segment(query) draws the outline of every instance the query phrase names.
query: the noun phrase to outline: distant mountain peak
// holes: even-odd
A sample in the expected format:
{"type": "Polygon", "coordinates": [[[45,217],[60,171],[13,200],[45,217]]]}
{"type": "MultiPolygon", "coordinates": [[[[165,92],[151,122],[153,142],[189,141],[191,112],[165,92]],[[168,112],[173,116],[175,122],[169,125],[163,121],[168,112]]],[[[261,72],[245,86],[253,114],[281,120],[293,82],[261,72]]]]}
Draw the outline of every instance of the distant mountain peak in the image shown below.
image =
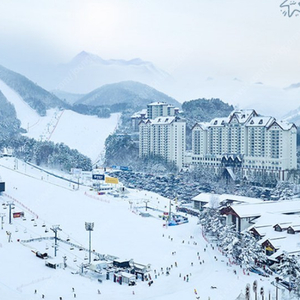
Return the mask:
{"type": "Polygon", "coordinates": [[[100,56],[84,51],[82,51],[76,55],[70,62],[69,64],[74,64],[83,63],[86,59],[86,63],[102,63],[106,60],[103,60],[100,56]]]}
{"type": "Polygon", "coordinates": [[[57,68],[47,74],[49,78],[48,81],[52,83],[48,89],[58,89],[73,93],[80,94],[89,92],[103,85],[130,80],[141,82],[150,85],[157,84],[158,89],[163,84],[168,84],[173,78],[166,72],[158,68],[151,62],[138,57],[127,60],[128,59],[105,59],[97,55],[84,50],[80,52],[68,62],[57,66],[57,68]]]}
{"type": "Polygon", "coordinates": [[[283,89],[285,90],[289,90],[293,89],[300,88],[300,82],[298,83],[291,84],[290,86],[289,86],[283,89]]]}

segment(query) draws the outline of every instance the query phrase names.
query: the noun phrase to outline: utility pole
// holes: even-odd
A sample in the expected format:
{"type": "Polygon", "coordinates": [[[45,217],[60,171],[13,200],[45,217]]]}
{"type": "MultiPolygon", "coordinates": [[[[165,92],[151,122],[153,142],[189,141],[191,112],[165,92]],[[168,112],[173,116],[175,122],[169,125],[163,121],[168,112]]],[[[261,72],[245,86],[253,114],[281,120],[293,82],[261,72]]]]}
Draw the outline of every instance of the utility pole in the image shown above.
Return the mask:
{"type": "Polygon", "coordinates": [[[1,221],[1,230],[3,230],[3,225],[4,223],[3,218],[7,215],[4,213],[0,213],[1,221]]]}
{"type": "Polygon", "coordinates": [[[257,282],[256,279],[253,283],[253,290],[255,294],[255,300],[257,300],[257,282]]]}
{"type": "Polygon", "coordinates": [[[57,234],[58,230],[62,231],[62,229],[58,228],[61,226],[59,225],[53,225],[52,228],[50,228],[54,233],[55,234],[55,238],[54,238],[55,240],[54,251],[54,255],[56,258],[57,248],[57,234]]]}
{"type": "Polygon", "coordinates": [[[85,228],[89,233],[89,264],[91,264],[91,231],[93,231],[94,227],[94,223],[92,222],[85,222],[85,228]]]}
{"type": "Polygon", "coordinates": [[[169,210],[168,217],[168,221],[171,221],[171,200],[169,200],[169,210]]]}
{"type": "Polygon", "coordinates": [[[7,206],[9,206],[9,224],[12,224],[11,219],[11,215],[12,205],[13,205],[15,204],[11,201],[9,202],[7,202],[7,206]]]}

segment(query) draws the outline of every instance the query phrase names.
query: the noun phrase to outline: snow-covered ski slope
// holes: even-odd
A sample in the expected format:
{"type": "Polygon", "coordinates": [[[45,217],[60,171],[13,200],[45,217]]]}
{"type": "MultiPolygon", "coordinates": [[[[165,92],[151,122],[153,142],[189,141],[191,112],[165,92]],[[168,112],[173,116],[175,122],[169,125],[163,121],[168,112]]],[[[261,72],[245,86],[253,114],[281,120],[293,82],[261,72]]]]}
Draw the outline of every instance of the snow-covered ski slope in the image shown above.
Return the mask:
{"type": "Polygon", "coordinates": [[[21,122],[21,126],[27,130],[26,136],[40,140],[46,140],[58,143],[62,142],[71,148],[76,149],[87,156],[92,159],[92,163],[103,153],[105,140],[109,134],[113,133],[118,123],[120,114],[112,114],[110,118],[102,119],[92,116],[82,115],[69,110],[65,110],[51,109],[47,111],[47,115],[44,117],[39,116],[36,111],[31,108],[14,90],[7,86],[4,82],[0,80],[0,89],[8,101],[12,103],[16,109],[17,117],[21,122]]]}
{"type": "Polygon", "coordinates": [[[107,300],[116,299],[120,300],[137,299],[175,300],[190,299],[235,300],[247,284],[257,280],[259,289],[263,286],[267,294],[270,289],[273,300],[275,297],[275,287],[270,284],[271,278],[260,277],[255,274],[245,275],[239,266],[227,264],[228,259],[219,252],[216,247],[212,248],[202,236],[196,217],[189,217],[189,223],[165,228],[162,220],[155,217],[141,217],[136,210],[136,206],[145,206],[144,200],[148,200],[148,206],[168,211],[169,200],[151,192],[131,190],[127,198],[117,198],[107,195],[97,195],[88,188],[80,186],[79,190],[74,189],[72,184],[53,177],[12,158],[1,158],[0,163],[0,175],[6,183],[5,195],[0,196],[0,213],[6,213],[3,230],[0,230],[0,264],[1,268],[0,283],[0,298],[5,300],[20,299],[40,299],[44,293],[46,299],[60,299],[67,300],[74,299],[73,287],[78,299],[103,299],[107,300]],[[92,235],[92,249],[99,253],[113,255],[123,259],[133,259],[136,263],[151,264],[150,274],[154,282],[150,288],[146,282],[138,281],[136,286],[120,285],[104,278],[101,284],[96,278],[71,274],[77,272],[81,263],[86,262],[84,252],[60,242],[56,257],[62,261],[63,255],[67,257],[67,268],[54,270],[46,267],[44,261],[36,257],[31,251],[47,252],[54,257],[53,239],[21,244],[18,239],[22,240],[41,237],[53,237],[54,233],[50,229],[52,225],[59,225],[62,230],[57,233],[60,238],[88,248],[89,239],[85,227],[85,222],[94,222],[95,226],[92,235]],[[15,199],[15,212],[24,211],[26,219],[12,219],[12,224],[8,225],[8,211],[2,203],[15,199]],[[12,242],[8,243],[7,230],[12,233],[12,242]],[[166,275],[166,267],[170,268],[170,275],[166,275]],[[189,274],[189,282],[183,279],[189,274]]]}

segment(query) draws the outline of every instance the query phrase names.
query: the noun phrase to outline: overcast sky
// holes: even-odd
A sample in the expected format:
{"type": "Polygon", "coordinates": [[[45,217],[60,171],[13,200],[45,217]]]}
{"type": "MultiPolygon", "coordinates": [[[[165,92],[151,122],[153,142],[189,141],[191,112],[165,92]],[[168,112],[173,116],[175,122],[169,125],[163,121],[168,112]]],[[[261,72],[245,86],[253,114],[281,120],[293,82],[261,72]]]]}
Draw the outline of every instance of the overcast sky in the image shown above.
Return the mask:
{"type": "Polygon", "coordinates": [[[186,90],[189,86],[200,85],[209,77],[218,80],[235,78],[247,83],[262,82],[267,86],[285,87],[300,81],[300,17],[291,0],[285,1],[285,7],[279,8],[284,0],[184,0],[43,0],[0,0],[0,64],[17,71],[21,71],[30,65],[64,63],[69,61],[82,50],[96,54],[105,59],[115,58],[130,59],[137,57],[150,61],[173,76],[183,80],[186,90]],[[293,16],[288,16],[288,12],[294,12],[293,16]]]}

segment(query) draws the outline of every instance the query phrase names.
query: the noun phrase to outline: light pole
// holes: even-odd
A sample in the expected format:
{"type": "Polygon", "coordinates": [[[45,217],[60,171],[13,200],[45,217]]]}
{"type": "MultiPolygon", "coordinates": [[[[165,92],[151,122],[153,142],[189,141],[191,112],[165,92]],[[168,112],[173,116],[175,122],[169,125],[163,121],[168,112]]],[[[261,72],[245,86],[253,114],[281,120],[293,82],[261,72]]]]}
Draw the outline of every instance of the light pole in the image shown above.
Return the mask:
{"type": "Polygon", "coordinates": [[[94,222],[85,222],[85,228],[89,233],[89,264],[91,264],[91,231],[93,231],[94,227],[94,222]]]}
{"type": "Polygon", "coordinates": [[[54,249],[55,247],[54,252],[55,257],[56,257],[57,249],[57,233],[59,229],[60,231],[63,229],[58,228],[61,226],[59,225],[53,225],[52,228],[49,228],[54,232],[55,236],[55,242],[54,249]]]}
{"type": "Polygon", "coordinates": [[[150,201],[148,200],[144,200],[145,205],[145,209],[147,212],[148,204],[150,201]]]}
{"type": "Polygon", "coordinates": [[[278,300],[278,287],[279,277],[275,277],[276,283],[276,300],[278,300]]]}
{"type": "Polygon", "coordinates": [[[10,201],[11,202],[7,202],[7,206],[9,206],[9,224],[12,224],[11,219],[11,215],[12,205],[14,205],[14,203],[10,201]]]}

